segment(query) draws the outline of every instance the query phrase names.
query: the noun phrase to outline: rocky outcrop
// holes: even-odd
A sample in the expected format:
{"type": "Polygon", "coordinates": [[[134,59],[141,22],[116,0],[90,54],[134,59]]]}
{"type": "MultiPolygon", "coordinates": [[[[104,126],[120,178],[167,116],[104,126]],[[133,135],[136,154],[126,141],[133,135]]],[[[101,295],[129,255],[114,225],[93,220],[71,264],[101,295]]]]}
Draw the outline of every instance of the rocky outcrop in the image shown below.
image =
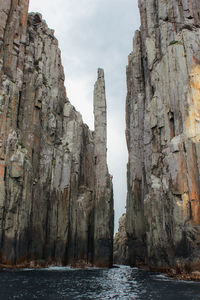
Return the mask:
{"type": "Polygon", "coordinates": [[[120,217],[119,222],[118,232],[115,234],[114,238],[113,249],[114,247],[113,255],[113,259],[115,264],[122,265],[127,265],[129,261],[128,256],[128,240],[126,230],[126,213],[125,213],[120,217]]]}
{"type": "Polygon", "coordinates": [[[129,261],[131,265],[147,264],[153,267],[164,268],[178,265],[189,266],[191,270],[200,270],[200,149],[200,53],[199,49],[200,41],[200,2],[196,0],[185,1],[173,0],[139,0],[139,6],[141,17],[141,29],[135,33],[133,44],[133,51],[129,56],[127,71],[127,87],[126,120],[127,124],[126,135],[129,155],[128,172],[127,219],[126,227],[128,236],[129,252],[129,261]]]}
{"type": "Polygon", "coordinates": [[[81,264],[100,265],[106,267],[112,264],[113,205],[112,192],[112,185],[109,175],[106,162],[106,109],[103,71],[99,69],[99,76],[95,89],[97,94],[94,100],[95,131],[91,132],[83,122],[81,116],[70,103],[67,98],[64,86],[64,77],[59,48],[53,30],[49,29],[39,13],[28,15],[28,0],[0,0],[0,49],[1,53],[0,66],[0,236],[0,263],[5,265],[64,264],[81,264]],[[104,138],[100,139],[100,132],[104,132],[104,138]]]}

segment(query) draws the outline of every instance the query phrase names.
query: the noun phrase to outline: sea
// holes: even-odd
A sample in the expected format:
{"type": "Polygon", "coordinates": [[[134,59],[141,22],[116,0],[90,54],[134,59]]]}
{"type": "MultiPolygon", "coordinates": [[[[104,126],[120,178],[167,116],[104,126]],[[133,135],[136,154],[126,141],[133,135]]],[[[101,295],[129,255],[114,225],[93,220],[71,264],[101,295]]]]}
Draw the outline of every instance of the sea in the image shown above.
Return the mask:
{"type": "Polygon", "coordinates": [[[15,299],[26,300],[37,299],[46,300],[85,299],[124,299],[137,299],[141,300],[145,299],[180,300],[193,300],[200,299],[200,282],[182,281],[166,277],[161,274],[157,274],[135,268],[124,266],[119,266],[109,269],[100,269],[96,268],[84,269],[74,269],[67,267],[51,267],[47,269],[22,269],[14,270],[2,269],[0,272],[0,300],[15,299]]]}

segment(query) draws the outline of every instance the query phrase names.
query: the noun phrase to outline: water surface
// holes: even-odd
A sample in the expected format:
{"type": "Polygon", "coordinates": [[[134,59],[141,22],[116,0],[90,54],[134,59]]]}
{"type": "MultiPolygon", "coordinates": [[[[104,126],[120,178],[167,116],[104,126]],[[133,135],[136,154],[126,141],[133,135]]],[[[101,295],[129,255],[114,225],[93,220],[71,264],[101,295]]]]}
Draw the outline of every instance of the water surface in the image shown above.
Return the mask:
{"type": "Polygon", "coordinates": [[[193,300],[200,299],[200,283],[181,281],[167,278],[164,276],[133,268],[122,266],[120,268],[106,269],[89,269],[85,270],[79,269],[71,269],[67,267],[53,267],[48,269],[32,270],[22,269],[24,270],[0,270],[0,300],[15,299],[29,300],[34,299],[48,300],[83,299],[124,299],[137,299],[141,300],[146,299],[179,300],[193,300]]]}

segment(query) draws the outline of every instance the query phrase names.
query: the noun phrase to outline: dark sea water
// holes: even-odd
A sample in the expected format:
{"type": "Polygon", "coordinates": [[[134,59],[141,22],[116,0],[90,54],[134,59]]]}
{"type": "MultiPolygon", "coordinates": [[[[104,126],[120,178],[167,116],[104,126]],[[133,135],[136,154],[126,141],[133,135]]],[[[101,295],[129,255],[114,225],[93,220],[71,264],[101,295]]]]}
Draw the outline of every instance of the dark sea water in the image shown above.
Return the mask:
{"type": "Polygon", "coordinates": [[[162,275],[158,275],[125,266],[119,268],[107,269],[91,269],[83,270],[66,268],[54,267],[48,269],[32,270],[22,269],[24,270],[0,270],[0,300],[15,299],[29,300],[34,299],[39,299],[52,300],[57,299],[61,300],[67,299],[71,300],[76,299],[138,299],[143,299],[182,300],[186,299],[191,300],[196,299],[200,299],[200,283],[180,281],[167,278],[162,275]]]}

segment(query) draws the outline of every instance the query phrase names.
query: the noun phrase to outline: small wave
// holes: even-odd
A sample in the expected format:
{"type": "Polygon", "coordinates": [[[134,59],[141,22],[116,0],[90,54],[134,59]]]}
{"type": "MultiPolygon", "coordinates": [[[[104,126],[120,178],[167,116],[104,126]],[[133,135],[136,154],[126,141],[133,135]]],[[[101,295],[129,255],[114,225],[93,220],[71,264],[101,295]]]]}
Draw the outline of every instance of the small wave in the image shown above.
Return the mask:
{"type": "Polygon", "coordinates": [[[79,271],[84,270],[82,271],[87,270],[105,270],[104,268],[92,267],[76,268],[69,266],[51,266],[44,268],[39,268],[35,270],[44,271],[62,271],[60,272],[65,271],[79,271]]]}
{"type": "Polygon", "coordinates": [[[77,270],[69,266],[50,266],[46,268],[42,268],[36,269],[39,271],[72,271],[77,270]]]}

